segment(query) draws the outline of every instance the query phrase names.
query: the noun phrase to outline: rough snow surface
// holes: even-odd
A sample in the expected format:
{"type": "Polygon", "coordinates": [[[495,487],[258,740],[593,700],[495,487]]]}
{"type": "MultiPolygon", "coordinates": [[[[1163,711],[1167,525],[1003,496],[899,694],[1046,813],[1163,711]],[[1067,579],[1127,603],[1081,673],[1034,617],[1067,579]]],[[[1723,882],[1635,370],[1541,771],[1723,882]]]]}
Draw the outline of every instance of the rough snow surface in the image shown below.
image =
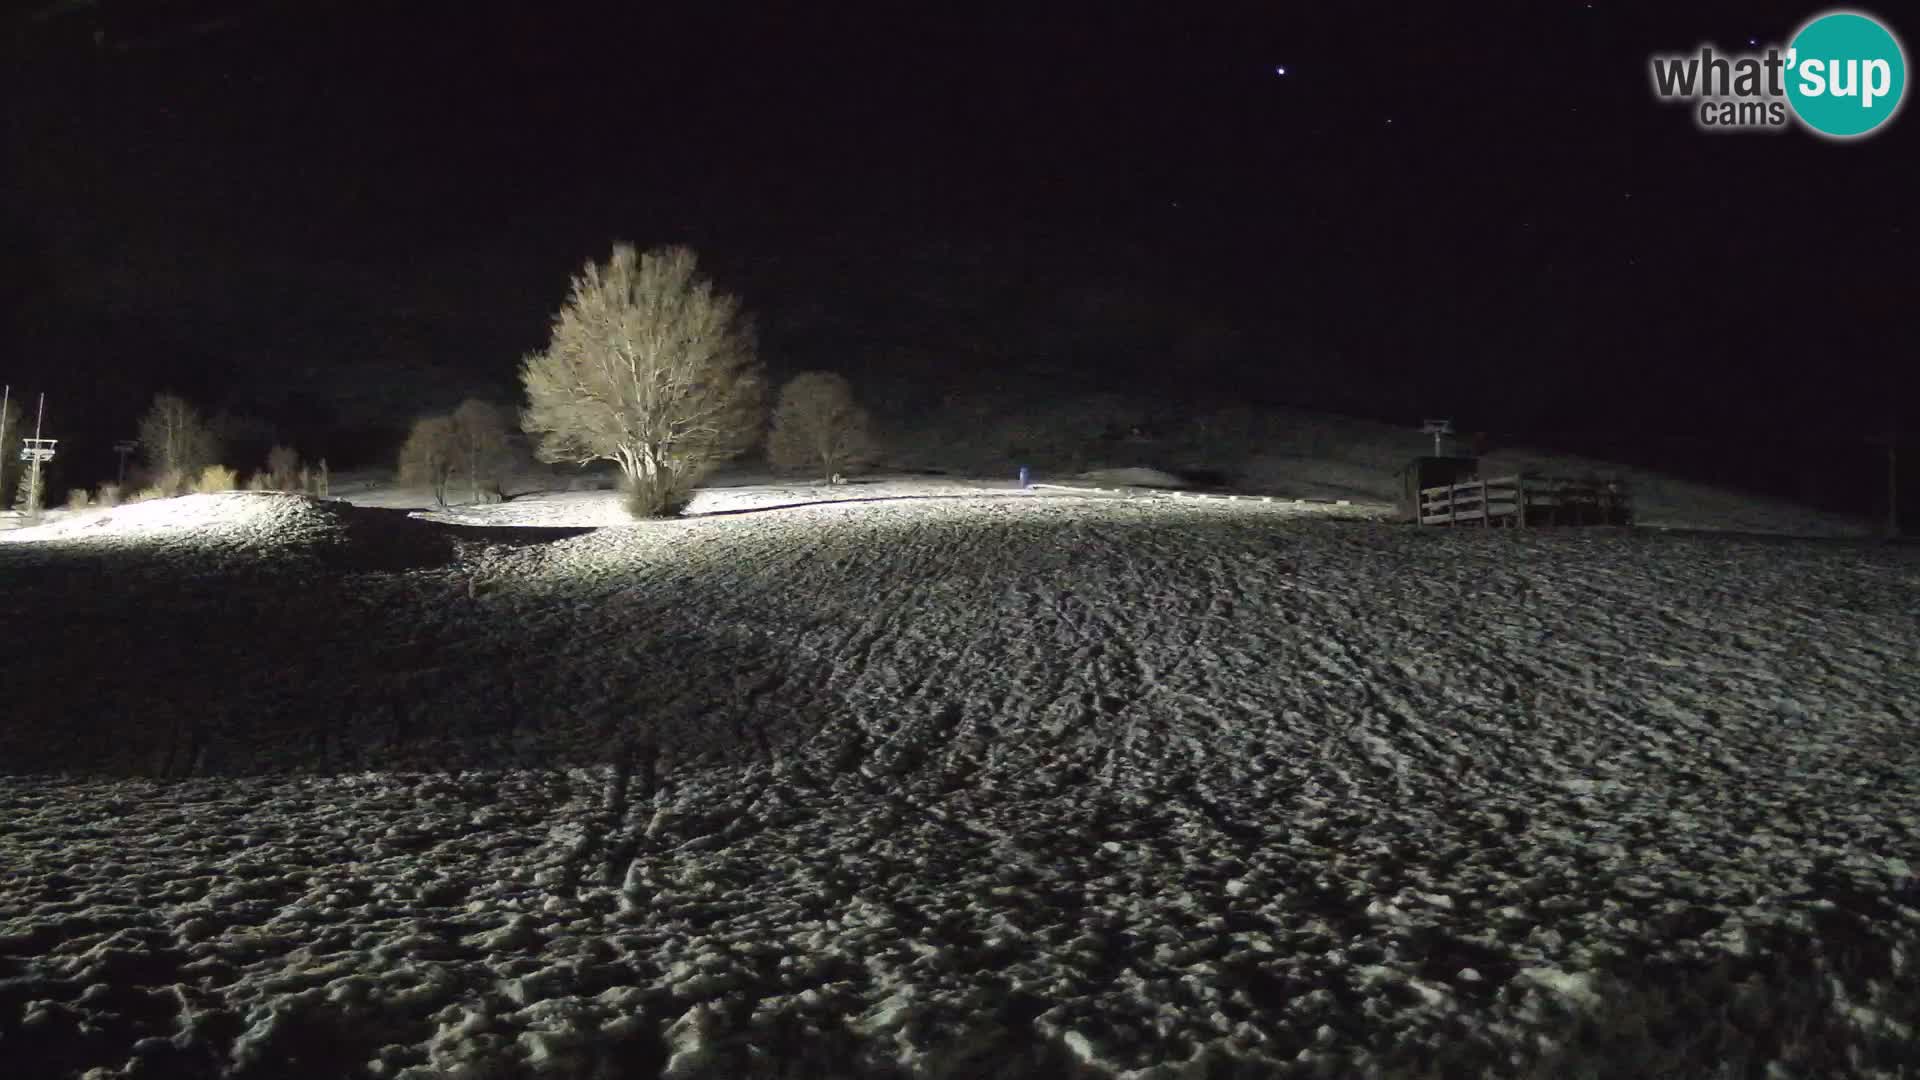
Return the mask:
{"type": "MultiPolygon", "coordinates": [[[[798,509],[829,502],[866,503],[906,500],[1029,496],[1011,480],[1002,483],[931,477],[860,478],[846,484],[782,481],[731,484],[697,489],[683,516],[693,518],[798,509]]],[[[650,525],[633,519],[615,491],[579,491],[575,492],[533,492],[502,503],[437,508],[421,502],[420,516],[432,521],[481,526],[620,527],[650,525]]],[[[356,504],[364,500],[393,501],[394,495],[378,490],[365,495],[348,496],[356,504]]]]}
{"type": "Polygon", "coordinates": [[[1920,859],[1920,561],[1911,548],[1590,530],[1420,530],[1260,503],[995,494],[814,504],[603,529],[474,529],[288,496],[205,496],[128,508],[105,526],[68,521],[0,542],[0,618],[41,627],[5,650],[9,704],[0,749],[0,1048],[16,1075],[441,1076],[1366,1076],[1439,1065],[1462,1075],[1507,1075],[1637,980],[1681,987],[1707,964],[1773,979],[1783,963],[1831,991],[1831,1012],[1863,1041],[1855,1075],[1896,1076],[1887,1046],[1911,1045],[1920,899],[1905,876],[1920,859]]]}

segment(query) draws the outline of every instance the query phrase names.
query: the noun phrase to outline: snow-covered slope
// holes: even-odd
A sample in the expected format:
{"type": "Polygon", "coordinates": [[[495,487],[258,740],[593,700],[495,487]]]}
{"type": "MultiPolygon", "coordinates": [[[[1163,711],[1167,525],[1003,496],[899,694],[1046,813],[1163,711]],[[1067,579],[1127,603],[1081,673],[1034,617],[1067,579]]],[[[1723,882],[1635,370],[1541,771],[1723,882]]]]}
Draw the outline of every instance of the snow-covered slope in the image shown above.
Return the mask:
{"type": "MultiPolygon", "coordinates": [[[[979,474],[1011,476],[1024,463],[1046,480],[1088,471],[1169,470],[1196,485],[1291,498],[1394,501],[1400,490],[1402,471],[1413,457],[1434,453],[1434,444],[1413,416],[1399,426],[1301,409],[1228,404],[1208,412],[1191,403],[1126,398],[1108,394],[1060,397],[1011,391],[950,401],[886,434],[887,458],[900,467],[962,468],[979,474]],[[1149,438],[1113,438],[1136,424],[1153,433],[1149,438]]],[[[1652,526],[1853,538],[1872,536],[1878,524],[1855,516],[1820,511],[1783,499],[1725,490],[1639,467],[1511,445],[1488,455],[1483,462],[1486,475],[1503,475],[1523,469],[1577,476],[1601,471],[1623,480],[1634,496],[1639,521],[1652,526]]],[[[1467,452],[1465,436],[1447,452],[1467,452]]]]}
{"type": "Polygon", "coordinates": [[[1702,1075],[1703,1061],[1787,1061],[1798,1075],[1892,1076],[1915,1045],[1920,848],[1920,558],[1912,548],[1601,530],[1427,531],[1275,504],[1000,492],[794,506],[605,529],[464,527],[283,495],[198,496],[0,537],[0,619],[38,631],[8,641],[0,753],[0,1049],[21,1075],[453,1076],[949,1076],[1702,1075]],[[183,779],[111,780],[113,769],[183,779]]]}

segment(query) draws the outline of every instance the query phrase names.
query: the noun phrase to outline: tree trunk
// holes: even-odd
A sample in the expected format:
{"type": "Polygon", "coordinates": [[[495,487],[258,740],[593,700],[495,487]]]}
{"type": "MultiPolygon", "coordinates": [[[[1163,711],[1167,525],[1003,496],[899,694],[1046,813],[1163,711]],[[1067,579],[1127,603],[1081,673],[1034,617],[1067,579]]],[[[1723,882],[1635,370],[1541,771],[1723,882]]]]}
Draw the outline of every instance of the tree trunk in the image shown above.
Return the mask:
{"type": "Polygon", "coordinates": [[[467,460],[473,502],[477,504],[481,501],[482,481],[479,471],[481,459],[481,448],[477,433],[470,432],[468,437],[467,460]]]}

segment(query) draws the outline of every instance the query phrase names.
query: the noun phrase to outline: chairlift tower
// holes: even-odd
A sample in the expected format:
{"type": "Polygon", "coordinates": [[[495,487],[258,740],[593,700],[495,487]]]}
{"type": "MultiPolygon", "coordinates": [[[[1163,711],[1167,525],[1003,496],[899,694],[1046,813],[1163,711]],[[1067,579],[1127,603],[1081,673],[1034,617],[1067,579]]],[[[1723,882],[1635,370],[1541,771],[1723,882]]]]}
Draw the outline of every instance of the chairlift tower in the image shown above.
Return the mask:
{"type": "Polygon", "coordinates": [[[1428,419],[1423,422],[1422,432],[1434,436],[1434,449],[1433,456],[1438,457],[1443,456],[1443,445],[1442,441],[1444,437],[1454,434],[1454,429],[1449,419],[1428,419]]]}
{"type": "Polygon", "coordinates": [[[29,463],[29,487],[27,513],[31,516],[37,516],[41,508],[41,498],[40,487],[43,464],[54,459],[57,440],[41,438],[44,416],[44,393],[40,395],[35,437],[22,440],[21,459],[29,463]]]}

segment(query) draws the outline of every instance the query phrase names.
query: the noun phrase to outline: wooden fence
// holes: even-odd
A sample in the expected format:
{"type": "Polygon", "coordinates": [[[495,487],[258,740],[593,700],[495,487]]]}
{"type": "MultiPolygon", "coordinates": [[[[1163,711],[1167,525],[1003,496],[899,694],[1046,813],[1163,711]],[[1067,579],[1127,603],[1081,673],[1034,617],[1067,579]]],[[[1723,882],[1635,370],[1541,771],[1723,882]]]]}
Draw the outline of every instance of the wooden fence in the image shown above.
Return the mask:
{"type": "Polygon", "coordinates": [[[1519,474],[1505,477],[1480,479],[1421,489],[1418,516],[1420,525],[1462,525],[1522,527],[1545,525],[1630,525],[1632,504],[1621,486],[1601,480],[1519,474]]]}

